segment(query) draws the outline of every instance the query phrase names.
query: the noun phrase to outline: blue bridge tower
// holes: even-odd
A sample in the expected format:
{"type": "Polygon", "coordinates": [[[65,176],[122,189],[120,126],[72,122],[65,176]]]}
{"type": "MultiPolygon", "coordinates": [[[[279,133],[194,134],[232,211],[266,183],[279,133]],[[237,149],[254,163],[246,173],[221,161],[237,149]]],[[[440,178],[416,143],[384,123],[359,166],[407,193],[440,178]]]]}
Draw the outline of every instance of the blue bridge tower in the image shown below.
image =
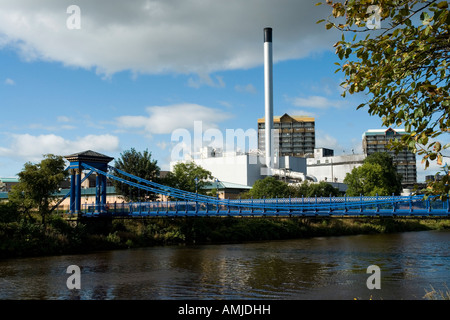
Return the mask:
{"type": "MultiPolygon", "coordinates": [[[[82,152],[64,156],[70,163],[68,168],[71,178],[70,209],[70,213],[81,214],[81,195],[82,173],[85,169],[82,164],[86,164],[96,169],[107,172],[108,167],[108,163],[114,159],[114,158],[90,150],[82,152]]],[[[106,190],[107,185],[106,180],[106,176],[95,173],[96,175],[96,202],[95,208],[98,213],[102,213],[106,211],[106,190]]],[[[85,179],[95,171],[91,170],[83,179],[85,179]]]]}

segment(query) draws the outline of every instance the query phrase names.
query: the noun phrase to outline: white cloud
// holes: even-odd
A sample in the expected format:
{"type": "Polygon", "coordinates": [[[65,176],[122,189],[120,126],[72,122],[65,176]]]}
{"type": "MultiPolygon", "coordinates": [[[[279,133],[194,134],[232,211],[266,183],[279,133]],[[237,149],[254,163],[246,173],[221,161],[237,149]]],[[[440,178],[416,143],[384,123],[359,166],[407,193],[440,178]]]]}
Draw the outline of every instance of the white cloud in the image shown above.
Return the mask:
{"type": "Polygon", "coordinates": [[[161,149],[164,150],[166,149],[168,145],[167,142],[163,141],[160,141],[159,143],[158,141],[156,145],[161,149]]]}
{"type": "Polygon", "coordinates": [[[64,123],[71,122],[71,119],[69,117],[65,116],[58,116],[57,118],[57,122],[62,122],[64,123]]]}
{"type": "Polygon", "coordinates": [[[221,101],[218,101],[219,104],[227,108],[231,108],[232,107],[232,103],[231,103],[227,101],[219,100],[221,101]]]}
{"type": "Polygon", "coordinates": [[[7,85],[15,85],[15,81],[13,79],[9,78],[5,79],[4,83],[7,85]]]}
{"type": "Polygon", "coordinates": [[[117,125],[122,128],[142,128],[147,132],[151,134],[167,134],[172,133],[175,129],[182,128],[189,129],[193,128],[195,121],[201,121],[204,129],[217,127],[217,123],[221,122],[232,117],[232,115],[219,110],[195,104],[184,103],[182,104],[178,104],[166,106],[155,106],[147,107],[146,110],[149,116],[130,116],[130,115],[118,117],[117,119],[117,125]]]}
{"type": "MultiPolygon", "coordinates": [[[[25,60],[57,61],[69,66],[93,69],[99,74],[108,76],[120,71],[129,70],[134,74],[145,73],[162,73],[207,74],[217,71],[255,67],[263,63],[262,50],[263,28],[269,26],[274,29],[274,61],[280,61],[304,57],[314,52],[326,49],[331,50],[337,34],[334,30],[326,31],[323,24],[316,24],[317,20],[327,17],[330,13],[329,6],[315,6],[315,2],[310,0],[231,0],[227,1],[207,0],[203,1],[191,0],[137,0],[133,1],[111,0],[78,0],[77,4],[81,10],[81,30],[69,30],[65,21],[71,16],[65,12],[70,3],[50,0],[35,1],[29,0],[2,0],[2,9],[0,13],[0,46],[8,46],[18,51],[25,60]]],[[[220,85],[222,80],[216,79],[215,85],[220,85]]]]}
{"type": "Polygon", "coordinates": [[[322,131],[318,130],[316,132],[316,140],[315,145],[316,143],[316,148],[326,148],[335,150],[335,153],[344,149],[341,144],[340,144],[336,138],[322,131]]]}
{"type": "Polygon", "coordinates": [[[256,94],[257,92],[256,88],[251,84],[248,84],[244,86],[238,85],[235,86],[235,90],[238,92],[247,93],[256,94]]]}
{"type": "Polygon", "coordinates": [[[299,107],[319,109],[338,108],[344,106],[344,101],[340,100],[335,100],[331,99],[321,96],[317,96],[313,95],[315,96],[302,97],[298,97],[287,99],[290,100],[293,105],[299,107]]]}
{"type": "Polygon", "coordinates": [[[53,134],[35,136],[28,134],[14,134],[10,136],[11,141],[10,148],[0,147],[0,156],[4,157],[25,159],[27,161],[39,161],[42,157],[42,155],[50,153],[58,155],[65,155],[86,150],[105,151],[117,151],[119,148],[119,141],[118,137],[107,134],[101,135],[89,135],[75,139],[77,140],[69,140],[53,134]]]}
{"type": "Polygon", "coordinates": [[[191,77],[188,80],[188,86],[191,87],[195,88],[199,88],[204,85],[207,85],[213,87],[222,88],[226,86],[224,80],[223,82],[223,77],[219,76],[215,76],[215,79],[211,78],[210,75],[206,74],[199,74],[197,78],[191,77]]]}
{"type": "Polygon", "coordinates": [[[40,123],[32,123],[26,127],[35,130],[57,131],[62,130],[72,130],[76,128],[76,126],[71,125],[67,124],[57,125],[47,125],[40,123]]]}

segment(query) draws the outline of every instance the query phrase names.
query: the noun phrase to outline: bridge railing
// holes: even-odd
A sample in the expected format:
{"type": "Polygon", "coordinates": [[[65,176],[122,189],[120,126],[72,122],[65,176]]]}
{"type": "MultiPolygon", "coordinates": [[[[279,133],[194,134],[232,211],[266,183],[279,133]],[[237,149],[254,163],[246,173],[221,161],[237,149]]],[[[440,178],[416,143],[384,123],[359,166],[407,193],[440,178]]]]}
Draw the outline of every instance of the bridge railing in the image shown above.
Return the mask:
{"type": "Polygon", "coordinates": [[[138,182],[135,182],[118,177],[111,173],[105,172],[85,164],[81,164],[87,169],[107,177],[144,190],[171,198],[175,198],[175,201],[164,201],[129,203],[121,203],[92,205],[85,205],[84,212],[88,215],[104,214],[123,215],[178,215],[182,214],[191,215],[228,214],[232,215],[275,214],[354,214],[364,215],[383,214],[431,214],[450,215],[448,200],[443,202],[438,200],[424,200],[422,195],[399,196],[387,196],[331,197],[256,199],[240,199],[236,200],[224,199],[185,191],[169,187],[128,174],[110,166],[110,172],[118,172],[138,182]]]}
{"type": "Polygon", "coordinates": [[[122,202],[109,203],[105,205],[83,204],[83,212],[89,216],[105,214],[119,216],[200,215],[290,215],[315,214],[343,214],[374,215],[378,214],[393,215],[450,215],[449,205],[448,201],[432,200],[424,200],[423,198],[414,196],[400,197],[391,196],[391,197],[328,197],[268,199],[251,199],[225,200],[204,202],[183,200],[169,201],[135,202],[128,203],[122,202]]]}

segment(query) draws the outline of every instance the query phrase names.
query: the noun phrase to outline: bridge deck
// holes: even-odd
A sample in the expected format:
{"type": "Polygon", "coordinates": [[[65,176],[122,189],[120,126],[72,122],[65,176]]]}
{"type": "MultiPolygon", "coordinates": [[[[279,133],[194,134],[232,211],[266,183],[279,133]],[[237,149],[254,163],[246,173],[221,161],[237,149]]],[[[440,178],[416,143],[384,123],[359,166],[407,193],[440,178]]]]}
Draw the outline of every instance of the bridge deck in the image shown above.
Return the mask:
{"type": "MultiPolygon", "coordinates": [[[[449,200],[443,201],[430,198],[426,199],[421,195],[399,196],[393,196],[325,197],[270,199],[247,199],[231,200],[208,196],[176,189],[134,176],[108,165],[105,172],[86,163],[81,163],[83,168],[106,178],[115,180],[146,191],[164,196],[168,199],[178,199],[174,201],[165,201],[106,204],[99,192],[96,204],[86,204],[79,207],[81,191],[71,190],[76,196],[77,205],[70,205],[78,215],[89,217],[107,216],[118,217],[163,217],[186,216],[322,216],[350,216],[365,217],[388,216],[407,216],[450,217],[450,209],[449,200]],[[119,177],[118,174],[126,178],[119,177]]],[[[101,184],[96,188],[103,190],[101,184]]]]}
{"type": "Polygon", "coordinates": [[[85,204],[80,215],[88,217],[107,216],[128,217],[153,217],[198,216],[296,216],[304,217],[325,216],[370,217],[392,217],[396,216],[425,217],[450,217],[450,213],[448,201],[433,201],[415,197],[393,197],[374,198],[376,197],[352,198],[345,197],[290,199],[227,200],[219,199],[208,202],[183,201],[116,203],[100,206],[92,204],[85,204]]]}

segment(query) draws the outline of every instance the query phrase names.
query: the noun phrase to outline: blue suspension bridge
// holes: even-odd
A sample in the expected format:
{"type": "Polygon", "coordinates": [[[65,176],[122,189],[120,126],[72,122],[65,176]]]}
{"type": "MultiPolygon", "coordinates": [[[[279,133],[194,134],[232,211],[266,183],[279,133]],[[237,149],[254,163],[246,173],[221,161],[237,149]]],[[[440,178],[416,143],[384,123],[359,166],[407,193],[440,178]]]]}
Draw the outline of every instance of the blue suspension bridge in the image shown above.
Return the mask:
{"type": "Polygon", "coordinates": [[[189,192],[167,186],[132,175],[107,164],[114,159],[92,151],[84,152],[66,156],[70,163],[68,169],[71,175],[71,189],[65,198],[70,196],[70,209],[69,213],[84,217],[169,217],[192,216],[232,216],[241,217],[245,216],[260,217],[268,216],[289,217],[328,217],[332,216],[343,217],[428,217],[446,218],[450,217],[450,209],[449,200],[443,201],[431,198],[424,199],[423,195],[398,196],[352,197],[277,198],[273,199],[243,199],[231,200],[189,192]],[[106,204],[106,179],[112,179],[148,192],[164,196],[168,200],[164,201],[121,203],[106,204]],[[81,205],[81,183],[92,174],[96,174],[96,203],[81,205]],[[81,179],[83,170],[89,172],[81,179]]]}

